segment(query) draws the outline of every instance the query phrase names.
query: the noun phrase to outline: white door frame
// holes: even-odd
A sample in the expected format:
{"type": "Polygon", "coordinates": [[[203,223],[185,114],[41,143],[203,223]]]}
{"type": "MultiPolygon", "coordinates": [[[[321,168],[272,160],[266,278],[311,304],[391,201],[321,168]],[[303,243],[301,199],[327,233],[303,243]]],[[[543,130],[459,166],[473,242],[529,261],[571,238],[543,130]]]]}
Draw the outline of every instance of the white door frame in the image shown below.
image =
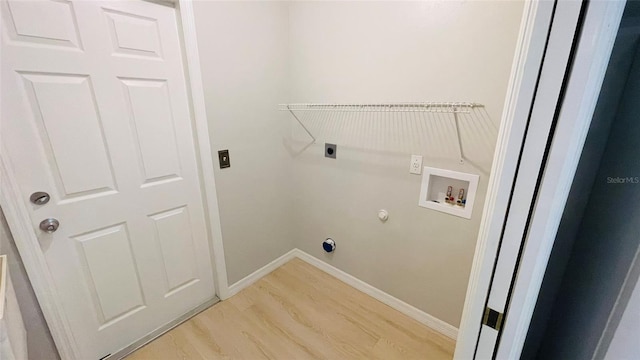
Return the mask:
{"type": "MultiPolygon", "coordinates": [[[[562,100],[557,124],[538,191],[537,196],[528,199],[535,202],[515,283],[512,291],[510,304],[497,354],[498,359],[514,359],[520,357],[547,265],[568,197],[599,96],[626,2],[627,1],[590,1],[588,6],[570,73],[570,77],[562,100]]],[[[513,201],[527,201],[527,199],[517,199],[513,201]]]]}
{"type": "Polygon", "coordinates": [[[553,14],[554,1],[534,0],[525,3],[521,26],[500,126],[492,168],[471,273],[469,279],[460,327],[458,334],[454,358],[460,360],[473,359],[479,335],[486,297],[488,292],[503,227],[508,209],[509,201],[521,150],[538,80],[553,14]]]}
{"type": "Polygon", "coordinates": [[[184,62],[187,74],[186,78],[191,95],[198,147],[197,148],[205,200],[205,211],[209,218],[209,235],[215,271],[216,287],[216,293],[220,299],[224,300],[230,296],[227,275],[217,194],[215,182],[214,169],[205,103],[205,97],[202,79],[194,13],[192,0],[176,0],[176,9],[178,14],[184,49],[184,62]]]}
{"type": "MultiPolygon", "coordinates": [[[[556,234],[591,121],[625,4],[624,1],[594,1],[589,3],[567,87],[540,186],[536,195],[518,198],[514,197],[513,202],[528,203],[535,202],[513,291],[501,338],[496,355],[496,359],[514,359],[520,357],[556,234]]],[[[473,359],[489,281],[483,274],[477,275],[482,271],[491,271],[494,260],[489,252],[483,261],[479,250],[474,259],[473,275],[479,276],[479,280],[470,281],[455,357],[459,359],[473,359]]],[[[496,230],[502,230],[502,221],[496,220],[491,222],[496,228],[485,227],[488,216],[504,219],[505,213],[500,212],[501,208],[493,206],[494,214],[485,213],[478,243],[479,248],[485,241],[497,241],[500,235],[496,230]]],[[[521,167],[538,165],[522,163],[521,167]]],[[[499,196],[490,190],[490,197],[499,196]]],[[[522,239],[505,239],[518,241],[522,239]]]]}
{"type": "MultiPolygon", "coordinates": [[[[486,303],[487,307],[505,316],[509,316],[505,310],[509,304],[508,300],[514,273],[516,271],[522,243],[537,187],[538,181],[545,158],[547,144],[554,128],[556,110],[559,106],[574,45],[577,41],[577,32],[584,3],[580,1],[558,1],[555,5],[554,13],[536,91],[535,99],[530,112],[529,123],[520,156],[520,162],[511,195],[511,200],[501,236],[501,245],[498,251],[486,303]]],[[[474,356],[479,359],[492,358],[500,338],[500,331],[483,324],[474,356]]]]}
{"type": "MultiPolygon", "coordinates": [[[[55,284],[41,249],[35,229],[32,223],[24,200],[16,181],[14,169],[5,149],[0,146],[0,204],[7,220],[27,273],[57,348],[62,359],[81,359],[79,349],[73,337],[70,325],[63,312],[63,307],[59,300],[55,284]]],[[[187,85],[191,100],[191,108],[195,130],[196,149],[199,167],[204,209],[208,219],[207,228],[212,259],[214,265],[215,293],[221,299],[229,298],[229,293],[219,213],[213,163],[199,59],[192,0],[177,0],[174,2],[177,13],[187,85]]]]}

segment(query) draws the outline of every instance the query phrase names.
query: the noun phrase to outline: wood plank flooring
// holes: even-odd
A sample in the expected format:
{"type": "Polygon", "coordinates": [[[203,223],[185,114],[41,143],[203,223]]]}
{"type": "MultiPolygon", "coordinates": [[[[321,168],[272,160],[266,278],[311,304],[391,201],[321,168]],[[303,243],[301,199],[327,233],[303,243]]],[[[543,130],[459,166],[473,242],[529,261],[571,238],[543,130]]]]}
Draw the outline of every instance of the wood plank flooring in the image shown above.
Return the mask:
{"type": "Polygon", "coordinates": [[[127,360],[154,359],[452,359],[455,345],[454,341],[428,328],[412,319],[329,275],[298,259],[294,259],[236,295],[211,307],[128,356],[127,360]]]}

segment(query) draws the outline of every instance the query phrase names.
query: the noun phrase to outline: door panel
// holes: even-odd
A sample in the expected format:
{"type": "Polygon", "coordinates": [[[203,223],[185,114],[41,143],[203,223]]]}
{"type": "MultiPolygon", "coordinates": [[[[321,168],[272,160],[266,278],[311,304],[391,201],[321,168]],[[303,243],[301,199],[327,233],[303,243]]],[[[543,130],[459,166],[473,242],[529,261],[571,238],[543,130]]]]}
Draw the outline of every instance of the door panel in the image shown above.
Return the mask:
{"type": "Polygon", "coordinates": [[[175,10],[168,6],[142,1],[107,1],[14,0],[2,3],[2,126],[0,134],[25,200],[36,190],[51,193],[51,202],[41,206],[27,204],[44,255],[61,297],[65,314],[83,358],[99,358],[117,351],[215,296],[198,165],[175,10]],[[57,232],[47,234],[38,229],[39,221],[53,216],[61,222],[57,232]]]}
{"type": "Polygon", "coordinates": [[[174,123],[170,107],[170,97],[166,80],[137,79],[120,79],[123,85],[134,132],[139,145],[139,157],[142,169],[144,185],[148,186],[156,184],[160,181],[172,179],[180,180],[179,162],[175,138],[174,123]]]}
{"type": "Polygon", "coordinates": [[[79,244],[80,261],[83,265],[83,272],[85,276],[94,301],[94,307],[97,311],[97,316],[102,327],[106,326],[111,323],[117,318],[122,318],[145,306],[142,294],[139,277],[131,249],[130,239],[127,233],[125,223],[88,233],[74,238],[79,244]],[[117,258],[117,265],[113,262],[117,258]]]}
{"type": "Polygon", "coordinates": [[[180,290],[184,287],[190,285],[193,280],[196,280],[196,270],[193,266],[195,257],[189,218],[187,210],[185,207],[175,209],[149,216],[154,222],[158,239],[162,253],[163,264],[167,282],[167,288],[166,297],[180,290]]]}
{"type": "Polygon", "coordinates": [[[60,199],[76,198],[85,195],[107,192],[116,190],[108,152],[105,146],[102,124],[96,104],[93,86],[89,77],[85,75],[36,73],[22,73],[29,101],[40,132],[40,140],[50,155],[49,161],[53,175],[59,184],[58,192],[60,199]],[[67,129],[75,129],[72,133],[67,129]]]}
{"type": "Polygon", "coordinates": [[[133,56],[141,56],[161,59],[161,55],[158,29],[156,21],[152,18],[144,17],[129,13],[121,12],[109,9],[104,9],[105,15],[108,19],[109,28],[112,41],[114,48],[114,55],[133,56]]]}
{"type": "Polygon", "coordinates": [[[81,48],[78,31],[72,4],[68,1],[53,1],[44,3],[25,1],[13,1],[9,0],[8,4],[11,36],[14,40],[43,44],[63,46],[74,48],[81,48]]]}

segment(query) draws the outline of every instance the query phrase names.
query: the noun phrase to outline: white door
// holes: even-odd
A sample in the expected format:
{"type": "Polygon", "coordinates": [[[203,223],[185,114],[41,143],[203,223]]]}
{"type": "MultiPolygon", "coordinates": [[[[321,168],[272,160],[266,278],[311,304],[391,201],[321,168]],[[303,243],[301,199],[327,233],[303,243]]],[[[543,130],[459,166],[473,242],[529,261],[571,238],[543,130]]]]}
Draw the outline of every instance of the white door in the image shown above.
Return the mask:
{"type": "Polygon", "coordinates": [[[215,296],[209,245],[204,213],[189,98],[186,85],[175,9],[171,6],[142,1],[4,0],[2,4],[2,81],[1,144],[13,168],[25,202],[37,190],[49,193],[52,201],[43,205],[28,204],[33,225],[64,308],[64,314],[83,359],[98,359],[117,351],[215,296]],[[47,233],[39,229],[39,223],[46,218],[56,218],[60,224],[56,232],[47,233]]]}

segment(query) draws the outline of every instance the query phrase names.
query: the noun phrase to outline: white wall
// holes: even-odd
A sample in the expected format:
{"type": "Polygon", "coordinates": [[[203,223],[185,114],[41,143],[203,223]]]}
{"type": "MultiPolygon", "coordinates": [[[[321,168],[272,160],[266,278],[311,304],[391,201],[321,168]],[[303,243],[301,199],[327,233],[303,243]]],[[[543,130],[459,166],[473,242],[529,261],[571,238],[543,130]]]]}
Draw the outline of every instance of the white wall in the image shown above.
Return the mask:
{"type": "Polygon", "coordinates": [[[27,350],[30,359],[43,359],[52,360],[59,359],[59,356],[38,302],[27,275],[13,238],[1,208],[0,211],[0,254],[6,254],[7,256],[9,271],[20,309],[27,334],[27,350]]]}
{"type": "Polygon", "coordinates": [[[231,169],[216,170],[225,251],[230,283],[237,281],[295,246],[453,325],[459,324],[504,100],[522,13],[522,2],[483,1],[365,2],[239,2],[199,1],[195,3],[197,29],[213,149],[230,149],[231,169]],[[415,101],[474,101],[486,106],[475,119],[466,118],[461,122],[462,142],[469,161],[459,166],[452,122],[445,120],[407,119],[397,123],[377,118],[348,123],[325,118],[307,125],[319,136],[318,143],[300,152],[307,139],[288,113],[276,111],[279,103],[306,102],[411,102],[415,101]],[[426,165],[479,174],[480,181],[473,218],[469,220],[417,207],[421,177],[408,174],[409,154],[423,154],[426,165]],[[337,241],[338,250],[330,257],[321,252],[321,242],[330,235],[337,241]],[[324,141],[338,143],[338,160],[330,160],[323,157],[324,141]],[[382,225],[375,215],[380,207],[390,211],[390,220],[382,225]]]}
{"type": "Polygon", "coordinates": [[[241,2],[195,1],[194,6],[207,112],[211,137],[224,246],[229,283],[234,283],[293,248],[290,226],[291,199],[289,193],[291,178],[290,158],[281,143],[289,128],[283,113],[277,111],[277,104],[286,102],[288,97],[288,4],[284,2],[241,2]],[[221,149],[230,149],[231,168],[218,169],[217,151],[221,149]]]}
{"type": "MultiPolygon", "coordinates": [[[[459,166],[452,122],[442,121],[434,125],[427,119],[383,119],[372,116],[362,120],[329,118],[311,122],[310,127],[319,137],[318,142],[294,159],[294,221],[296,241],[299,248],[455,326],[459,324],[479,226],[493,153],[522,13],[522,2],[442,1],[419,2],[294,2],[290,11],[290,42],[292,81],[291,101],[352,103],[444,101],[472,101],[486,105],[486,118],[468,118],[461,123],[463,147],[470,161],[459,166]],[[424,165],[478,174],[480,181],[473,217],[469,220],[418,207],[421,177],[408,174],[411,153],[424,155],[424,165]],[[324,141],[338,144],[337,160],[323,158],[324,141]],[[328,236],[337,242],[337,252],[327,255],[322,251],[321,243],[328,236]],[[390,221],[381,224],[376,211],[383,208],[389,211],[390,221]]],[[[305,140],[294,123],[294,139],[305,140]]]]}

